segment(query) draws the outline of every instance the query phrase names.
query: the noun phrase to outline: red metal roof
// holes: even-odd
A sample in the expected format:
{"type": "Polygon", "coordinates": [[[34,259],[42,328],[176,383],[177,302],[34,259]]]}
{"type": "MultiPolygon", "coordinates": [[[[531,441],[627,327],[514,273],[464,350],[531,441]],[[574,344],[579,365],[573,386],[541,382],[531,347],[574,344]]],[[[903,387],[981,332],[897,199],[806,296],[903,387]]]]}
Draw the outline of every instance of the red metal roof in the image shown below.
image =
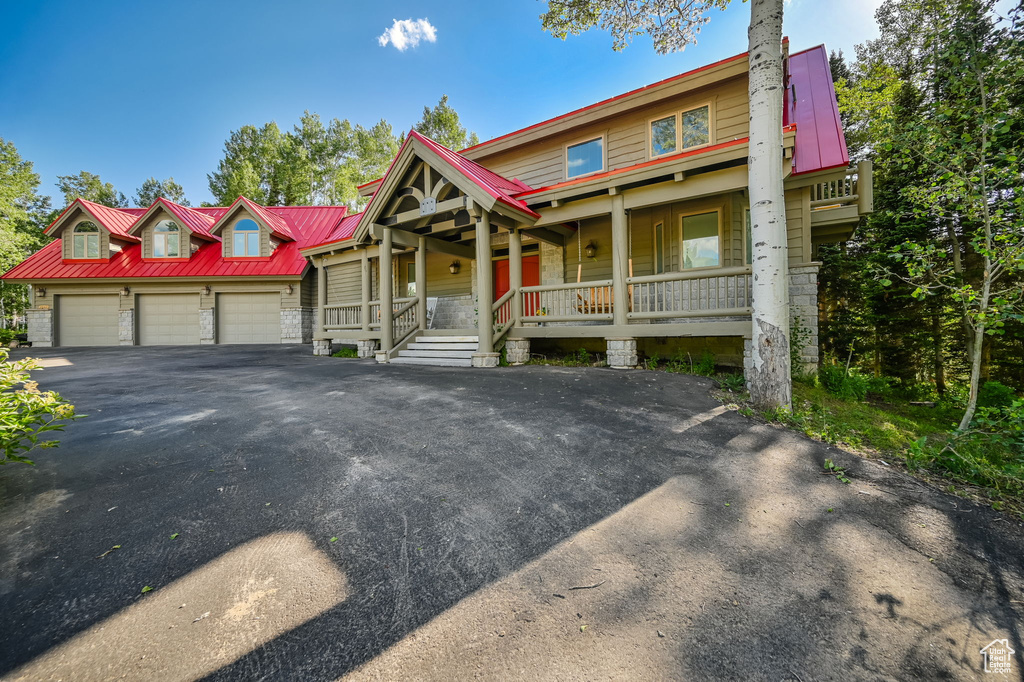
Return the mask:
{"type": "Polygon", "coordinates": [[[786,91],[786,106],[787,122],[796,124],[796,138],[794,156],[794,174],[808,173],[832,168],[849,166],[849,158],[829,65],[828,55],[823,44],[791,55],[789,61],[790,87],[786,91]]]}
{"type": "Polygon", "coordinates": [[[210,233],[210,229],[217,220],[213,217],[196,209],[179,205],[161,197],[156,199],[152,205],[140,214],[136,212],[143,209],[130,209],[135,216],[135,222],[131,230],[133,234],[137,232],[144,217],[151,212],[164,208],[187,226],[189,230],[208,240],[219,240],[219,238],[210,233]]]}
{"type": "Polygon", "coordinates": [[[409,139],[415,138],[439,155],[482,189],[490,196],[503,203],[534,217],[540,217],[537,213],[528,207],[525,203],[514,198],[513,195],[531,190],[530,186],[516,179],[508,179],[426,137],[412,129],[409,134],[409,139]]]}
{"type": "MultiPolygon", "coordinates": [[[[261,211],[261,217],[291,235],[294,240],[281,243],[269,259],[224,259],[220,241],[206,243],[186,261],[176,260],[165,262],[149,259],[142,261],[141,244],[131,244],[112,257],[109,262],[84,262],[64,261],[59,241],[54,241],[3,275],[4,280],[24,280],[99,278],[199,277],[250,277],[301,276],[307,265],[306,259],[299,254],[300,249],[325,240],[337,232],[347,214],[347,207],[323,206],[263,207],[246,200],[248,208],[261,211]]],[[[188,208],[179,206],[196,220],[216,221],[228,213],[226,208],[188,208]]],[[[149,209],[106,209],[117,213],[134,223],[149,209]]],[[[105,220],[112,217],[103,213],[105,220]]]]}
{"type": "Polygon", "coordinates": [[[350,239],[354,234],[360,220],[362,213],[358,213],[345,216],[337,225],[334,229],[329,232],[323,241],[316,243],[311,243],[302,247],[303,250],[341,242],[350,239]]]}
{"type": "Polygon", "coordinates": [[[81,208],[115,236],[131,241],[137,241],[137,238],[127,233],[136,220],[136,216],[125,212],[125,210],[112,208],[77,197],[43,232],[50,234],[54,227],[76,206],[81,208]]]}

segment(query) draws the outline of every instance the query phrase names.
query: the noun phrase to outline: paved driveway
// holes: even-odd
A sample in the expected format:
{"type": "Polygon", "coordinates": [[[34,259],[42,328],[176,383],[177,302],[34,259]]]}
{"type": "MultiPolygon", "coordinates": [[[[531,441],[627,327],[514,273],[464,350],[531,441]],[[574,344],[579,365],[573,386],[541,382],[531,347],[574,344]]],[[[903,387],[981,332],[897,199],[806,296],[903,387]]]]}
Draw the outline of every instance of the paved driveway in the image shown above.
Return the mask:
{"type": "Polygon", "coordinates": [[[38,453],[38,466],[0,469],[0,677],[7,679],[199,679],[266,680],[527,678],[554,679],[978,679],[982,646],[1004,637],[1016,652],[1012,674],[1021,672],[1024,534],[1017,523],[929,489],[877,463],[862,461],[726,410],[707,395],[707,381],[662,373],[535,367],[483,371],[379,366],[368,362],[311,357],[308,346],[39,350],[52,366],[36,377],[72,400],[88,418],[73,424],[59,449],[38,453]],[[846,486],[820,473],[825,456],[846,464],[854,482],[846,486]]]}

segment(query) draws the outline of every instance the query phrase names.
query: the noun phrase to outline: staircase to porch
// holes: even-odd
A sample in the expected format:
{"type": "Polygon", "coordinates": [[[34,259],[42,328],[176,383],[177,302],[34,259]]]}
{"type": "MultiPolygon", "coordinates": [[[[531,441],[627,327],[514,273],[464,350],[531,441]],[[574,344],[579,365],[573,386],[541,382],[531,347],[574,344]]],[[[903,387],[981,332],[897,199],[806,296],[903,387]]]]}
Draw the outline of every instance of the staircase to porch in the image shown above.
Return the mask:
{"type": "Polygon", "coordinates": [[[395,356],[389,362],[393,364],[408,364],[453,367],[472,367],[472,355],[478,351],[479,336],[460,335],[419,335],[395,356]]]}

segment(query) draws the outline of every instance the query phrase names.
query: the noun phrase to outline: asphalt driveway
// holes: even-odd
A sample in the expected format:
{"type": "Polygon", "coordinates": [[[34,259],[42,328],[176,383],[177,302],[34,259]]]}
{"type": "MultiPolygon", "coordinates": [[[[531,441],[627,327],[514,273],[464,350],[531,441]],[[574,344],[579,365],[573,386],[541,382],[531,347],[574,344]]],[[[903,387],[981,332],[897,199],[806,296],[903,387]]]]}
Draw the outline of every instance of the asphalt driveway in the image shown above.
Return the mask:
{"type": "Polygon", "coordinates": [[[1019,523],[926,487],[892,470],[742,417],[710,398],[706,380],[663,373],[544,367],[465,371],[312,357],[308,347],[38,349],[51,366],[37,376],[44,389],[57,389],[89,417],[71,425],[59,449],[37,452],[38,466],[0,468],[0,679],[290,680],[377,679],[811,679],[984,679],[981,647],[1003,638],[1014,651],[1011,680],[1023,670],[1024,533],[1019,523]],[[827,456],[846,466],[853,483],[846,486],[820,472],[827,456]]]}

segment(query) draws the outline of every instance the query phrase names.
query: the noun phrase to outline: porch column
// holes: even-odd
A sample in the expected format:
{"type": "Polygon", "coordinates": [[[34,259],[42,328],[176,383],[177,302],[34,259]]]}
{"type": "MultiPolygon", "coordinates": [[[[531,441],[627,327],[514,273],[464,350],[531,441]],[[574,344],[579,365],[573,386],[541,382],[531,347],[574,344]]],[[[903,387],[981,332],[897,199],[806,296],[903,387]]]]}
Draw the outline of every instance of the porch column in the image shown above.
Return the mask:
{"type": "Polygon", "coordinates": [[[522,244],[521,235],[518,229],[512,229],[509,235],[509,275],[510,287],[514,293],[512,299],[512,309],[513,329],[520,326],[522,310],[521,295],[520,289],[522,285],[522,244]]]}
{"type": "Polygon", "coordinates": [[[326,324],[327,285],[327,270],[324,264],[324,256],[320,256],[317,265],[317,276],[318,296],[317,301],[318,305],[317,316],[317,327],[315,336],[324,333],[326,324]]]}
{"type": "Polygon", "coordinates": [[[627,324],[628,298],[626,281],[628,269],[628,230],[623,195],[619,193],[612,196],[612,211],[611,215],[612,229],[612,260],[613,300],[613,324],[618,326],[627,324]]]}
{"type": "Polygon", "coordinates": [[[418,298],[416,315],[419,323],[419,328],[424,331],[427,327],[427,302],[426,279],[426,236],[419,236],[417,250],[415,254],[415,264],[416,294],[418,298]]]}
{"type": "Polygon", "coordinates": [[[371,270],[368,249],[364,247],[361,250],[361,318],[363,331],[369,331],[371,323],[370,314],[371,316],[370,301],[372,284],[371,281],[371,270]]]}
{"type": "Polygon", "coordinates": [[[379,254],[380,286],[380,301],[381,343],[380,350],[386,352],[391,351],[393,346],[393,283],[392,260],[392,227],[383,227],[379,254]]]}
{"type": "Polygon", "coordinates": [[[493,321],[491,311],[494,297],[493,292],[489,211],[483,210],[477,220],[475,231],[476,240],[478,331],[479,339],[478,354],[493,354],[493,321]]]}

